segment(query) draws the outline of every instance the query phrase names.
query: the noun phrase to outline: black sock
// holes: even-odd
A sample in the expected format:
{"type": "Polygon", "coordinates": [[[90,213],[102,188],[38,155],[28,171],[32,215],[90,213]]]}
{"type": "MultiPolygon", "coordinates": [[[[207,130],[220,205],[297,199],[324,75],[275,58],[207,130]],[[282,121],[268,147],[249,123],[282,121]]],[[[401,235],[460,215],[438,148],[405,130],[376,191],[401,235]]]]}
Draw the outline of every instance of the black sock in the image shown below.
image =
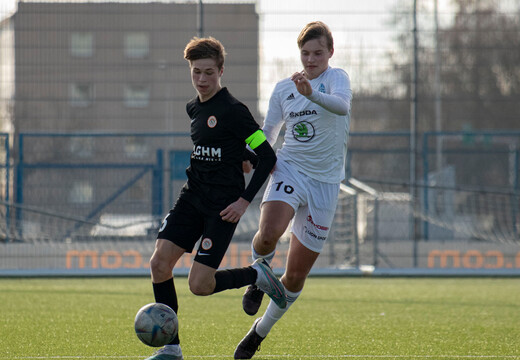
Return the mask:
{"type": "MultiPolygon", "coordinates": [[[[158,303],[162,303],[171,307],[178,314],[178,303],[177,296],[174,284],[173,278],[160,283],[152,283],[155,300],[158,303]]],[[[170,344],[173,345],[180,343],[178,334],[170,344]]]]}
{"type": "Polygon", "coordinates": [[[255,283],[257,278],[257,271],[249,265],[248,267],[231,269],[219,270],[215,274],[216,285],[213,293],[216,293],[225,290],[235,288],[240,288],[246,285],[250,285],[255,283]]]}

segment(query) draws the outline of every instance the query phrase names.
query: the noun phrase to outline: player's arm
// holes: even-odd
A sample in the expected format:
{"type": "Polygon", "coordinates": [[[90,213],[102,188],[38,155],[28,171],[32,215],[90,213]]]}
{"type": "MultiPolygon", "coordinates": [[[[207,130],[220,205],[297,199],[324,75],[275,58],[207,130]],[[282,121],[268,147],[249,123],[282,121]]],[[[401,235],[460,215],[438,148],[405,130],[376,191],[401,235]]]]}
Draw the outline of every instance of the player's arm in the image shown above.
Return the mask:
{"type": "Polygon", "coordinates": [[[262,130],[258,130],[245,140],[246,142],[255,153],[258,162],[255,168],[255,171],[248,185],[241,196],[243,198],[249,202],[251,202],[269,175],[276,162],[276,154],[267,140],[262,130]]]}
{"type": "Polygon", "coordinates": [[[248,146],[254,151],[258,159],[258,163],[254,173],[250,180],[248,185],[238,200],[231,204],[222,211],[220,213],[222,220],[237,223],[269,175],[276,162],[276,155],[266,138],[262,130],[258,130],[245,140],[248,146]]]}
{"type": "Polygon", "coordinates": [[[274,146],[283,125],[283,115],[280,98],[279,97],[280,90],[278,84],[277,84],[270,98],[269,103],[268,109],[263,124],[262,129],[267,140],[271,146],[274,146]]]}
{"type": "Polygon", "coordinates": [[[258,158],[254,152],[248,149],[250,148],[246,147],[244,151],[243,158],[243,172],[245,173],[249,173],[252,169],[256,169],[256,167],[258,164],[258,158]]]}
{"type": "Polygon", "coordinates": [[[313,90],[311,95],[307,96],[308,99],[324,108],[328,111],[338,115],[345,115],[349,114],[350,110],[350,106],[352,97],[352,92],[346,93],[346,92],[331,94],[325,94],[315,90],[313,90]]]}
{"type": "Polygon", "coordinates": [[[339,70],[335,72],[335,76],[330,85],[331,87],[330,94],[323,93],[312,89],[309,81],[305,77],[303,73],[297,73],[293,74],[292,79],[296,86],[299,93],[307,97],[311,101],[319,105],[328,111],[338,115],[346,115],[350,113],[350,109],[352,97],[352,92],[350,88],[350,82],[348,76],[345,72],[339,70]]]}

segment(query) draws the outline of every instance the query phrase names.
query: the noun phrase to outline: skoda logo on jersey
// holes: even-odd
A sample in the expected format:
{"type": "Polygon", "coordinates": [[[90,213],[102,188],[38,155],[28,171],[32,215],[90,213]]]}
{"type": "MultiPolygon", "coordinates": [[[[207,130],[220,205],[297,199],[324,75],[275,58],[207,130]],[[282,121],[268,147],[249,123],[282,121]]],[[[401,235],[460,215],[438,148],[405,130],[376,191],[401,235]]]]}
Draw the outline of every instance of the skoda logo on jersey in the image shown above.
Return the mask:
{"type": "Polygon", "coordinates": [[[326,93],[325,87],[323,83],[320,83],[320,85],[318,91],[322,93],[326,93]]]}
{"type": "Polygon", "coordinates": [[[209,128],[214,128],[217,124],[217,120],[215,116],[210,116],[207,121],[207,124],[209,128]]]}
{"type": "Polygon", "coordinates": [[[296,123],[293,127],[292,132],[293,136],[297,141],[302,142],[306,142],[310,140],[314,137],[315,133],[315,131],[313,126],[310,122],[304,121],[303,121],[296,123]]]}
{"type": "Polygon", "coordinates": [[[292,118],[304,116],[317,115],[317,111],[315,110],[301,110],[303,111],[291,112],[289,114],[290,118],[292,118]]]}

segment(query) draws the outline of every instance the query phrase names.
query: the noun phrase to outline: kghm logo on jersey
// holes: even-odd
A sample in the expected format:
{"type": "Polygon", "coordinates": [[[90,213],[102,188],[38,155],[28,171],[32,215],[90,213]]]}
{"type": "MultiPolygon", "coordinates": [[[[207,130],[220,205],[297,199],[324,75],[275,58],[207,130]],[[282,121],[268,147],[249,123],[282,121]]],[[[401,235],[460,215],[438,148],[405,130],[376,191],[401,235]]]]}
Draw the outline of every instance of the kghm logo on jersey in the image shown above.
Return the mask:
{"type": "Polygon", "coordinates": [[[217,124],[217,120],[215,116],[210,116],[207,121],[207,124],[209,128],[214,128],[217,124]]]}
{"type": "Polygon", "coordinates": [[[221,161],[222,155],[222,149],[220,148],[215,148],[207,146],[203,146],[197,145],[196,147],[195,145],[191,156],[192,160],[193,159],[205,161],[210,161],[212,162],[217,161],[221,161]]]}
{"type": "Polygon", "coordinates": [[[306,142],[310,140],[314,137],[315,133],[315,132],[314,128],[312,124],[306,121],[302,121],[297,123],[293,126],[292,132],[293,136],[297,141],[302,142],[306,142]]]}
{"type": "Polygon", "coordinates": [[[323,83],[320,83],[319,89],[318,91],[322,93],[326,93],[325,87],[323,83]]]}

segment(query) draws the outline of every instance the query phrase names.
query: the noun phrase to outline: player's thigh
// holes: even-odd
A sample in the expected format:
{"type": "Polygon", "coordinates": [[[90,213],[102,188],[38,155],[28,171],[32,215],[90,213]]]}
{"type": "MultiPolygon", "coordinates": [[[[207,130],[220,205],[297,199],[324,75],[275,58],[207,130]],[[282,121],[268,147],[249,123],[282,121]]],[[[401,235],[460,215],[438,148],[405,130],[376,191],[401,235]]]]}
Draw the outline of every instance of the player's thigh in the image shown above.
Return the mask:
{"type": "Polygon", "coordinates": [[[218,213],[207,214],[204,220],[204,229],[202,235],[194,260],[195,263],[199,263],[215,269],[219,267],[221,262],[227,251],[232,238],[238,223],[234,223],[223,221],[218,213]]]}
{"type": "Polygon", "coordinates": [[[159,230],[157,238],[168,240],[175,244],[179,247],[185,249],[186,252],[191,252],[203,232],[204,226],[204,221],[205,217],[201,210],[196,207],[189,202],[181,198],[179,198],[173,208],[164,219],[160,229],[159,230]]]}
{"type": "Polygon", "coordinates": [[[155,248],[150,261],[151,265],[151,269],[152,281],[156,283],[162,282],[168,280],[172,275],[172,270],[179,259],[185,252],[185,250],[171,241],[164,239],[157,239],[156,241],[155,248]]]}
{"type": "Polygon", "coordinates": [[[259,228],[262,238],[278,240],[284,233],[294,215],[294,210],[292,206],[282,201],[269,201],[262,204],[259,226],[259,228]]]}

